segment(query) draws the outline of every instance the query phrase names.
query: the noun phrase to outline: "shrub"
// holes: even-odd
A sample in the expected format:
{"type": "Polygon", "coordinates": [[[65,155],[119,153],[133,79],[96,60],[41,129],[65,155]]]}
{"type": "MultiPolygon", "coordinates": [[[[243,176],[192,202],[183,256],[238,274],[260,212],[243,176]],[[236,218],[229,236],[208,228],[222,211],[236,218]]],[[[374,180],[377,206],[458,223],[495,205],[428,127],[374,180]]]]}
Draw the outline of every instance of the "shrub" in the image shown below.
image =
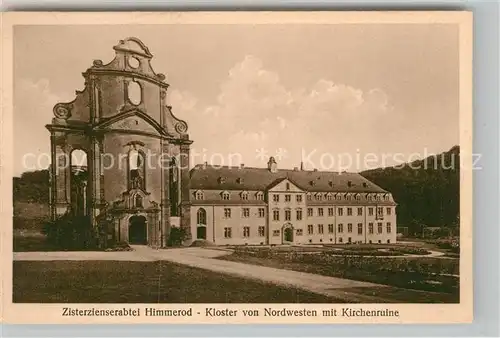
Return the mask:
{"type": "Polygon", "coordinates": [[[90,219],[88,216],[74,216],[68,213],[67,213],[52,221],[48,221],[43,225],[42,232],[46,237],[49,244],[57,248],[64,250],[75,250],[94,249],[96,246],[96,242],[93,237],[90,219]]]}
{"type": "Polygon", "coordinates": [[[185,229],[186,228],[178,227],[172,227],[170,231],[170,234],[168,238],[168,242],[167,245],[170,246],[181,246],[184,241],[185,241],[187,237],[187,233],[185,229]]]}
{"type": "Polygon", "coordinates": [[[400,247],[389,248],[388,250],[392,253],[408,254],[415,255],[427,255],[431,253],[430,251],[426,250],[427,249],[413,247],[399,246],[400,247]]]}

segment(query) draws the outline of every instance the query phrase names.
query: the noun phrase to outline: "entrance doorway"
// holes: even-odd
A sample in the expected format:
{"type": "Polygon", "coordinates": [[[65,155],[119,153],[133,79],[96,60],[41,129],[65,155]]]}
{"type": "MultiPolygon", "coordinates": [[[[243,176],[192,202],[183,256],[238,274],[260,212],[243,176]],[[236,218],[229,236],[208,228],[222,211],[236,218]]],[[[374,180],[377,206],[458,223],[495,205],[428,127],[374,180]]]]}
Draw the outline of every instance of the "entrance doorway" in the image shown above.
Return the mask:
{"type": "Polygon", "coordinates": [[[206,226],[198,226],[197,229],[197,239],[207,240],[206,239],[206,226]]]}
{"type": "Polygon", "coordinates": [[[129,220],[129,244],[147,245],[147,222],[145,216],[132,216],[129,220]]]}
{"type": "Polygon", "coordinates": [[[283,230],[283,243],[292,243],[293,241],[293,227],[290,225],[286,225],[283,230]]]}

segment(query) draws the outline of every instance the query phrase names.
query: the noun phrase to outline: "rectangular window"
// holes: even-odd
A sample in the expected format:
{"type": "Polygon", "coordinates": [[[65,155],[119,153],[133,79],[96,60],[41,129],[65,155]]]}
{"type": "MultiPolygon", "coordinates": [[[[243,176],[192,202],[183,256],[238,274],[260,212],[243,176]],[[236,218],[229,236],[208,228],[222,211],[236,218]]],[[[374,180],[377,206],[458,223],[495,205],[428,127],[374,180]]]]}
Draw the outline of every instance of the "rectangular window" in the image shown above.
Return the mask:
{"type": "Polygon", "coordinates": [[[369,216],[373,216],[373,209],[371,206],[369,209],[368,207],[368,212],[369,216]]]}
{"type": "Polygon", "coordinates": [[[250,227],[246,226],[244,227],[243,228],[243,237],[247,238],[250,237],[250,227]]]}
{"type": "Polygon", "coordinates": [[[302,195],[296,195],[296,201],[300,203],[301,201],[302,203],[302,195]]]}
{"type": "Polygon", "coordinates": [[[332,224],[328,224],[328,232],[330,233],[334,233],[334,225],[332,224]]]}
{"type": "Polygon", "coordinates": [[[353,227],[352,228],[352,223],[348,223],[347,230],[348,228],[348,233],[352,233],[353,227]]]}
{"type": "Polygon", "coordinates": [[[387,221],[386,228],[387,233],[391,233],[391,224],[392,223],[388,222],[387,221]]]}
{"type": "Polygon", "coordinates": [[[348,216],[352,216],[352,208],[347,208],[347,214],[348,216]]]}
{"type": "Polygon", "coordinates": [[[264,237],[265,235],[265,227],[263,226],[259,226],[258,229],[258,233],[259,237],[264,237]]]}
{"type": "Polygon", "coordinates": [[[318,208],[318,216],[323,216],[323,208],[318,208]]]}
{"type": "Polygon", "coordinates": [[[265,209],[263,208],[259,208],[258,211],[259,218],[261,218],[265,217],[265,209]]]}
{"type": "Polygon", "coordinates": [[[323,224],[318,224],[318,232],[319,234],[323,234],[324,233],[324,229],[323,224]]]}
{"type": "Polygon", "coordinates": [[[341,236],[338,240],[339,243],[342,243],[343,242],[343,238],[341,236]]]}
{"type": "Polygon", "coordinates": [[[343,216],[343,208],[341,207],[339,208],[338,209],[338,216],[343,216]]]}
{"type": "Polygon", "coordinates": [[[302,220],[302,209],[297,209],[296,212],[296,219],[298,220],[302,220]]]}
{"type": "Polygon", "coordinates": [[[383,208],[381,207],[377,207],[377,216],[383,216],[383,208]]]}
{"type": "Polygon", "coordinates": [[[242,215],[244,218],[248,218],[250,215],[250,209],[248,208],[243,208],[242,211],[242,215]]]}
{"type": "Polygon", "coordinates": [[[352,243],[352,238],[350,237],[348,237],[348,243],[352,243]]]}
{"type": "Polygon", "coordinates": [[[313,208],[309,208],[307,209],[308,213],[308,217],[312,217],[313,215],[313,208]]]}
{"type": "Polygon", "coordinates": [[[369,234],[373,234],[374,232],[374,227],[373,223],[369,223],[369,234]]]}
{"type": "Polygon", "coordinates": [[[302,236],[303,234],[303,229],[297,229],[296,232],[297,237],[298,236],[302,236]]]}
{"type": "Polygon", "coordinates": [[[232,231],[230,227],[225,227],[224,230],[224,237],[227,238],[231,238],[232,236],[232,231]]]}
{"type": "Polygon", "coordinates": [[[229,208],[224,208],[224,217],[227,218],[231,218],[231,209],[229,208]]]}
{"type": "Polygon", "coordinates": [[[363,212],[363,208],[358,208],[357,210],[357,214],[358,216],[362,216],[363,212]]]}
{"type": "Polygon", "coordinates": [[[377,224],[377,231],[380,235],[381,234],[383,229],[382,227],[382,223],[380,222],[378,223],[377,224]]]}
{"type": "Polygon", "coordinates": [[[363,232],[363,225],[362,223],[358,223],[357,227],[358,229],[358,233],[360,236],[363,232]]]}
{"type": "Polygon", "coordinates": [[[279,202],[279,195],[275,194],[273,196],[273,201],[275,202],[279,202]]]}
{"type": "Polygon", "coordinates": [[[275,221],[279,221],[279,210],[273,210],[273,220],[275,221]]]}
{"type": "Polygon", "coordinates": [[[280,230],[273,230],[273,236],[280,236],[280,230]]]}
{"type": "Polygon", "coordinates": [[[311,225],[308,225],[308,234],[311,235],[313,234],[313,225],[309,224],[311,225]]]}
{"type": "Polygon", "coordinates": [[[387,215],[391,215],[391,208],[389,207],[387,207],[386,210],[387,215]]]}
{"type": "Polygon", "coordinates": [[[285,195],[285,202],[291,202],[291,195],[287,195],[289,194],[285,195]]]}
{"type": "Polygon", "coordinates": [[[334,209],[333,207],[329,207],[328,210],[328,216],[334,216],[334,209]]]}
{"type": "Polygon", "coordinates": [[[339,226],[338,227],[337,232],[339,233],[343,233],[343,224],[341,223],[337,225],[339,226]]]}
{"type": "Polygon", "coordinates": [[[285,219],[286,221],[290,221],[291,219],[291,210],[285,210],[285,219]]]}

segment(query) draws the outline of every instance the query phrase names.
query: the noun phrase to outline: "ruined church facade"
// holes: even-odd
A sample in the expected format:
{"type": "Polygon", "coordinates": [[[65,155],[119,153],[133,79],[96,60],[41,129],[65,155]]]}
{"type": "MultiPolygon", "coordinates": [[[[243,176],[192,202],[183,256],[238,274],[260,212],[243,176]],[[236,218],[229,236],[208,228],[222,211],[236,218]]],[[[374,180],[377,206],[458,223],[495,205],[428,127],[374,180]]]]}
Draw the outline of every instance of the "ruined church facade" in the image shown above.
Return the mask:
{"type": "Polygon", "coordinates": [[[175,117],[167,101],[168,85],[165,81],[165,75],[156,73],[152,68],[150,62],[153,56],[145,45],[137,38],[126,38],[114,46],[115,58],[107,64],[95,59],[92,66],[84,72],[85,88],[76,92],[76,97],[72,102],[56,104],[53,110],[54,116],[52,123],[46,126],[50,133],[52,164],[50,170],[50,208],[53,221],[63,214],[87,217],[99,246],[106,247],[111,243],[124,242],[161,247],[166,246],[171,227],[187,228],[187,240],[190,240],[189,155],[191,141],[187,132],[187,123],[175,117]]]}

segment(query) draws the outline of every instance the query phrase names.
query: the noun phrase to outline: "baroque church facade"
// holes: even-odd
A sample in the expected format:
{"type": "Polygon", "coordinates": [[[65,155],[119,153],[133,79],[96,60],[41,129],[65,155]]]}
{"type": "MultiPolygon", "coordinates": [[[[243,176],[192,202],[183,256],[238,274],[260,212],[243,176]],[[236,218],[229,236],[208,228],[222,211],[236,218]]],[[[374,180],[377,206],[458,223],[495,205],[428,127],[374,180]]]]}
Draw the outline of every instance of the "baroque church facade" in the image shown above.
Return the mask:
{"type": "Polygon", "coordinates": [[[128,38],[120,41],[114,48],[115,58],[105,65],[101,60],[95,60],[92,66],[84,72],[85,88],[76,92],[76,97],[72,102],[55,104],[53,122],[46,126],[50,133],[51,144],[50,193],[50,207],[52,220],[66,213],[89,217],[95,236],[99,241],[99,246],[106,247],[112,242],[127,242],[162,247],[166,245],[170,228],[174,226],[190,229],[189,172],[189,154],[191,142],[187,133],[187,123],[175,117],[166,101],[168,85],[165,81],[165,75],[155,73],[151,66],[152,55],[146,46],[137,38],[128,38]]]}
{"type": "Polygon", "coordinates": [[[206,240],[218,245],[250,245],[344,243],[396,243],[396,205],[391,194],[356,173],[338,173],[296,168],[292,170],[280,169],[274,158],[270,158],[267,168],[231,167],[218,167],[201,164],[190,169],[190,146],[192,142],[187,131],[187,123],[177,118],[166,101],[168,85],[165,81],[165,75],[156,73],[151,66],[152,55],[144,44],[136,38],[126,38],[114,46],[115,58],[107,64],[98,59],[84,72],[85,86],[72,102],[55,104],[53,122],[46,126],[50,133],[52,164],[50,168],[50,207],[52,220],[66,214],[88,217],[100,247],[106,247],[117,241],[165,248],[172,228],[183,228],[186,234],[185,245],[195,240],[206,240]]]}

